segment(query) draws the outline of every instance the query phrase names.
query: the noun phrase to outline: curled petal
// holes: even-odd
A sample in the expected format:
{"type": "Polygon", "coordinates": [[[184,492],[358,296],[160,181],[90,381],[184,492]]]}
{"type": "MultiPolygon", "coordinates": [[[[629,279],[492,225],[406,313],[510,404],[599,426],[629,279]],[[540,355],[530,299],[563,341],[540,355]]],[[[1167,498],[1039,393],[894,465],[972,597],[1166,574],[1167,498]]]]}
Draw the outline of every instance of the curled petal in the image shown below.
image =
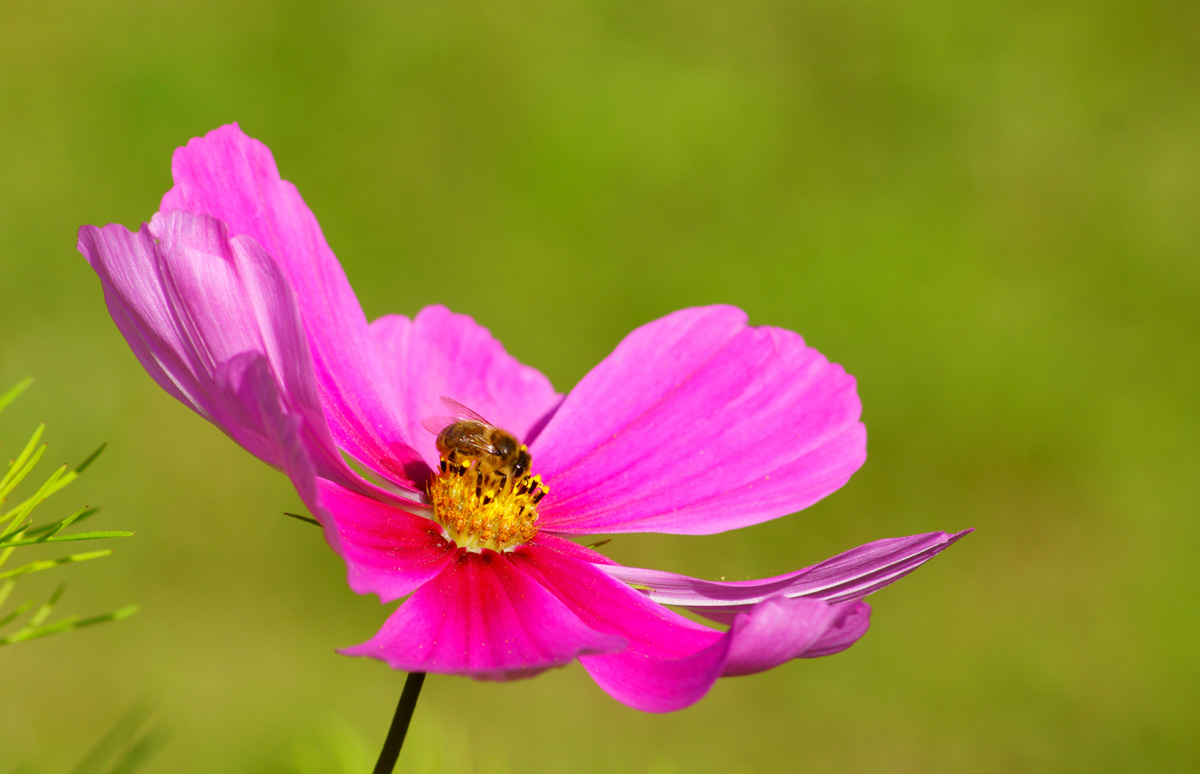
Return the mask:
{"type": "Polygon", "coordinates": [[[685,607],[714,620],[730,622],[735,614],[772,596],[810,597],[836,603],[857,600],[899,579],[938,554],[971,531],[965,530],[954,534],[938,532],[875,541],[843,553],[812,566],[783,575],[757,580],[730,582],[709,581],[657,570],[628,567],[614,564],[602,566],[603,571],[615,578],[637,586],[652,599],[660,603],[685,607]]]}
{"type": "Polygon", "coordinates": [[[867,603],[859,601],[837,605],[838,616],[833,626],[812,644],[800,657],[805,658],[814,658],[836,654],[848,648],[866,633],[870,625],[871,608],[867,603]]]}
{"type": "Polygon", "coordinates": [[[225,225],[214,218],[176,211],[159,215],[135,234],[118,225],[81,227],[78,246],[99,276],[112,317],[146,370],[169,393],[212,422],[257,457],[277,467],[287,468],[268,420],[255,402],[259,398],[278,405],[274,411],[296,423],[294,432],[321,475],[357,488],[366,487],[339,456],[318,400],[308,347],[291,289],[271,260],[250,237],[230,238],[225,225]],[[252,364],[253,378],[244,378],[252,364]]]}
{"type": "Polygon", "coordinates": [[[735,617],[726,636],[731,643],[722,671],[723,676],[746,675],[764,671],[804,655],[833,628],[840,616],[840,611],[821,600],[805,598],[789,599],[781,595],[765,600],[735,617]]]}
{"type": "Polygon", "coordinates": [[[210,215],[228,224],[231,235],[250,235],[282,269],[302,308],[304,330],[311,345],[320,400],[339,445],[358,460],[401,485],[409,481],[404,467],[419,461],[385,392],[382,366],[373,355],[366,319],[341,267],[327,243],[316,220],[293,185],[281,178],[268,147],[246,136],[235,124],[224,126],[190,142],[174,154],[172,169],[175,185],[164,197],[160,208],[210,215]]]}
{"type": "Polygon", "coordinates": [[[530,450],[551,491],[540,507],[544,530],[578,533],[650,531],[687,534],[711,534],[768,520],[802,509],[840,487],[865,460],[865,434],[853,378],[805,344],[798,334],[777,328],[747,326],[745,314],[734,307],[684,309],[634,331],[570,392],[530,450]]]}
{"type": "Polygon", "coordinates": [[[619,650],[625,645],[623,638],[594,630],[528,574],[527,562],[520,557],[488,551],[474,553],[459,549],[446,569],[415,592],[391,616],[380,631],[368,642],[340,651],[348,655],[369,656],[383,660],[394,668],[409,671],[464,674],[481,679],[510,679],[531,676],[552,667],[564,665],[581,655],[619,650]]]}
{"type": "Polygon", "coordinates": [[[751,607],[736,616],[729,629],[710,644],[693,652],[680,655],[634,651],[583,657],[581,663],[601,688],[623,703],[644,711],[667,712],[685,708],[706,695],[718,678],[748,675],[771,669],[793,659],[828,655],[846,649],[866,631],[869,609],[864,605],[833,606],[821,600],[776,596],[751,607]]]}
{"type": "Polygon", "coordinates": [[[391,390],[411,442],[433,469],[439,464],[434,434],[421,425],[424,419],[452,413],[440,399],[444,395],[464,405],[528,444],[545,416],[557,406],[562,396],[555,392],[548,379],[532,367],[521,364],[488,331],[466,315],[456,314],[439,305],[424,308],[412,321],[402,316],[384,316],[370,325],[376,352],[392,382],[391,390]]]}
{"type": "Polygon", "coordinates": [[[615,633],[630,643],[622,652],[582,656],[580,661],[599,686],[622,703],[645,711],[664,712],[684,708],[704,697],[718,678],[763,671],[793,658],[824,654],[850,645],[848,621],[850,611],[817,599],[788,599],[779,594],[736,615],[728,631],[722,633],[688,620],[613,579],[593,565],[547,545],[531,545],[517,550],[529,558],[542,583],[593,629],[615,633]]]}

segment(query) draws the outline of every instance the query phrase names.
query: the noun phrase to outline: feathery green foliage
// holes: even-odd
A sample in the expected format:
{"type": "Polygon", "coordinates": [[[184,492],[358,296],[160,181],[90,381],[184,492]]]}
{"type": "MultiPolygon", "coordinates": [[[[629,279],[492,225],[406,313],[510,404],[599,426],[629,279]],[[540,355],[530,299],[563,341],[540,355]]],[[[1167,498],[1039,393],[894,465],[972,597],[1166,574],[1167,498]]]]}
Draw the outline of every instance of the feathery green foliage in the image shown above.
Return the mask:
{"type": "MultiPolygon", "coordinates": [[[[18,549],[43,544],[125,537],[134,533],[126,531],[105,531],[65,533],[66,529],[94,516],[98,508],[83,508],[59,520],[36,524],[33,517],[34,511],[51,496],[71,483],[93,462],[102,450],[103,445],[73,470],[64,465],[55,470],[32,494],[8,509],[3,508],[8,498],[31,473],[44,454],[45,444],[41,442],[45,426],[40,424],[20,453],[10,462],[0,481],[0,646],[28,640],[131,616],[137,611],[137,605],[129,605],[108,613],[87,617],[71,615],[51,621],[50,617],[66,589],[62,585],[40,606],[32,600],[21,602],[6,611],[5,607],[21,576],[70,564],[108,556],[113,550],[105,549],[74,553],[47,559],[35,559],[10,567],[6,565],[18,549]]],[[[26,378],[0,396],[0,412],[11,403],[33,382],[26,378]]]]}

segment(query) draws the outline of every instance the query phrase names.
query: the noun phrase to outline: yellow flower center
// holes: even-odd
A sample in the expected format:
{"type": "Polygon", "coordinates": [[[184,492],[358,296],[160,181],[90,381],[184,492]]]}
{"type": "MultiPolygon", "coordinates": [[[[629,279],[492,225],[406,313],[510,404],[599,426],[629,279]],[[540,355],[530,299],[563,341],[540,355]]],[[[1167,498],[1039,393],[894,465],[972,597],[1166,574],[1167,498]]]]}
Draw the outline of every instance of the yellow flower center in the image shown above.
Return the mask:
{"type": "Polygon", "coordinates": [[[428,486],[437,521],[445,528],[449,538],[462,547],[476,551],[486,548],[500,552],[528,542],[537,535],[537,504],[549,491],[539,476],[530,475],[530,458],[526,448],[502,430],[469,420],[448,427],[439,435],[440,471],[428,486]]]}

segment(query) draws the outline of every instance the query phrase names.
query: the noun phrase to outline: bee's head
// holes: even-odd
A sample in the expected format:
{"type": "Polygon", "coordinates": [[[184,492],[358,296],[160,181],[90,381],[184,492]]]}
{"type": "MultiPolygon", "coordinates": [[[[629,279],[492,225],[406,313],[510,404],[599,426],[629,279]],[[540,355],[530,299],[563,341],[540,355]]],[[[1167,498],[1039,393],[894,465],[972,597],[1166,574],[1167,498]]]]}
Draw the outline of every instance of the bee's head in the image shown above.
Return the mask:
{"type": "Polygon", "coordinates": [[[517,452],[516,457],[511,466],[514,478],[521,478],[529,472],[531,465],[531,458],[527,450],[522,446],[517,452]]]}
{"type": "Polygon", "coordinates": [[[518,442],[511,436],[506,433],[500,432],[494,432],[491,445],[496,455],[502,459],[507,460],[513,457],[517,452],[519,448],[518,442]]]}

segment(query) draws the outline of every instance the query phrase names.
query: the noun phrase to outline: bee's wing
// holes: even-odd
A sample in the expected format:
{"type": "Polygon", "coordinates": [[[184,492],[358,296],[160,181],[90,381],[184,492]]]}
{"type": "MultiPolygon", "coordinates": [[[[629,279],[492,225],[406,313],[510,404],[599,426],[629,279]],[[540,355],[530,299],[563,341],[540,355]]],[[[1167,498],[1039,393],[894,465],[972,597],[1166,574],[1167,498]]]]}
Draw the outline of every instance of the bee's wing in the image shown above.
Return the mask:
{"type": "Polygon", "coordinates": [[[452,411],[454,415],[438,415],[426,418],[421,421],[422,426],[431,433],[438,435],[447,427],[457,422],[465,420],[472,420],[491,427],[493,425],[476,412],[455,400],[446,396],[440,396],[440,400],[446,408],[452,411]]]}
{"type": "Polygon", "coordinates": [[[426,430],[435,435],[440,434],[442,430],[458,421],[456,417],[444,415],[440,415],[425,418],[421,420],[421,424],[426,430]]]}
{"type": "Polygon", "coordinates": [[[442,404],[452,411],[457,420],[470,419],[489,426],[494,426],[492,423],[473,410],[461,403],[447,396],[440,396],[440,400],[442,404]]]}

